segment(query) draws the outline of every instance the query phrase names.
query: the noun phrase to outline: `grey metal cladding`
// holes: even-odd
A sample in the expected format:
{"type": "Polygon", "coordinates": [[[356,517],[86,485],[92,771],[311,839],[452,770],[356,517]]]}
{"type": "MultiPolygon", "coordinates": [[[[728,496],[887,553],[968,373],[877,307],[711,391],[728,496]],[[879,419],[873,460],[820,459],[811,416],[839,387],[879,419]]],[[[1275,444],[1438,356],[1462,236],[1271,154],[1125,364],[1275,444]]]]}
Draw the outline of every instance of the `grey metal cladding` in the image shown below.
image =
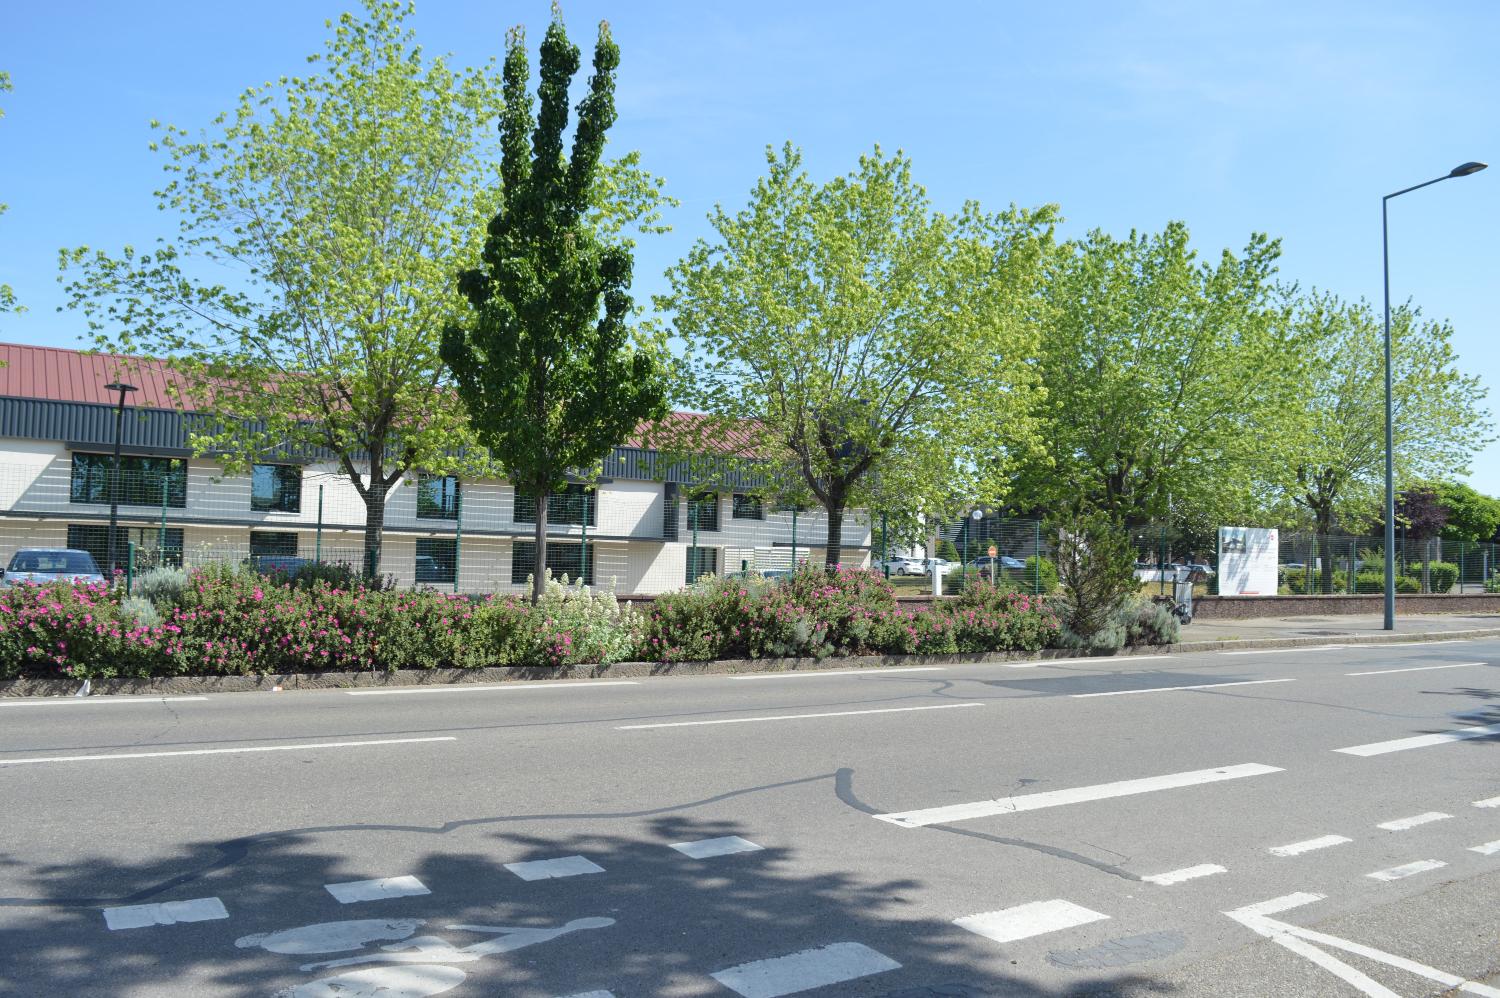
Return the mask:
{"type": "MultiPolygon", "coordinates": [[[[113,447],[115,407],[103,404],[0,396],[0,437],[63,442],[71,449],[108,450],[113,447]]],[[[668,463],[657,451],[620,445],[603,461],[602,474],[609,478],[711,485],[731,489],[756,489],[764,484],[763,476],[747,473],[742,463],[716,460],[705,461],[696,476],[686,462],[668,463]]],[[[189,456],[189,435],[195,422],[207,422],[207,415],[176,410],[128,407],[122,426],[122,449],[143,455],[189,456]]],[[[332,454],[299,455],[269,453],[265,457],[305,461],[331,458],[332,454]]]]}

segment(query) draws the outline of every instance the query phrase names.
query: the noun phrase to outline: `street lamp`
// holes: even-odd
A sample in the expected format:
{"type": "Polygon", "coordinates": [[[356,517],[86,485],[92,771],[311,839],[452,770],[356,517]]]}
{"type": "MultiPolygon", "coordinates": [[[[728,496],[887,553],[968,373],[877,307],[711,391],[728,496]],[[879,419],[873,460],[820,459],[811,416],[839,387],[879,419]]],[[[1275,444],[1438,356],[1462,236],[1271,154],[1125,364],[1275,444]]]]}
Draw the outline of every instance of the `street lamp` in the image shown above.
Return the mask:
{"type": "Polygon", "coordinates": [[[104,386],[107,391],[117,391],[119,395],[116,414],[113,456],[110,479],[110,514],[107,545],[108,555],[107,578],[112,585],[117,561],[117,544],[116,539],[118,516],[119,477],[121,454],[123,415],[126,395],[138,390],[135,386],[121,382],[114,382],[104,386]]]}
{"type": "Polygon", "coordinates": [[[1382,221],[1384,288],[1385,434],[1385,568],[1384,591],[1384,630],[1393,631],[1395,627],[1395,571],[1393,405],[1392,345],[1388,241],[1388,202],[1393,198],[1448,179],[1468,176],[1486,169],[1487,164],[1471,161],[1453,168],[1448,174],[1386,195],[1382,200],[1382,221]]]}

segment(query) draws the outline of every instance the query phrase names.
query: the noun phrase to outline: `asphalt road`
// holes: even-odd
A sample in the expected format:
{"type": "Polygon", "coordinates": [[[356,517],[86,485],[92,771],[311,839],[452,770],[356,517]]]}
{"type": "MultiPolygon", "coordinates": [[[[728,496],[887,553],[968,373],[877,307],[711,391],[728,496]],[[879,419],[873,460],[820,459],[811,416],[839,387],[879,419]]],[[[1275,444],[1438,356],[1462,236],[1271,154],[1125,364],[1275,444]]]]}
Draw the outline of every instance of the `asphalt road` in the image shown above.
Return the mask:
{"type": "Polygon", "coordinates": [[[1368,996],[1500,993],[1500,641],[1469,642],[834,673],[466,687],[0,702],[0,994],[22,996],[286,995],[295,998],[738,996],[1368,996]]]}

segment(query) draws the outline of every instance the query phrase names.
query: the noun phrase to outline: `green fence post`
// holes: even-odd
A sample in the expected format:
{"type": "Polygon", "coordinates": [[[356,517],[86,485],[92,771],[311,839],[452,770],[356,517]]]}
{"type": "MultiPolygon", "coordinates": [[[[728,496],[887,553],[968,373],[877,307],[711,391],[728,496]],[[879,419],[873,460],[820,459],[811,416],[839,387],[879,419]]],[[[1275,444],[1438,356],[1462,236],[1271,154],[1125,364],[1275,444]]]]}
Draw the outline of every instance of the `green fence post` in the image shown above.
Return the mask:
{"type": "Polygon", "coordinates": [[[586,586],[588,577],[587,556],[587,542],[589,498],[586,488],[581,496],[582,507],[581,518],[580,582],[586,586]]]}
{"type": "Polygon", "coordinates": [[[315,537],[315,561],[321,564],[321,540],[323,528],[324,490],[324,486],[320,484],[318,490],[317,523],[315,537]]]}
{"type": "Polygon", "coordinates": [[[881,557],[884,577],[888,580],[890,576],[890,571],[888,561],[888,520],[886,512],[882,511],[881,518],[881,530],[882,534],[881,557]]]}
{"type": "Polygon", "coordinates": [[[1040,595],[1040,563],[1041,559],[1040,546],[1040,526],[1038,521],[1033,521],[1034,535],[1034,552],[1033,557],[1034,561],[1033,582],[1034,588],[1033,595],[1040,595]]]}
{"type": "MultiPolygon", "coordinates": [[[[795,505],[792,510],[791,561],[791,567],[794,574],[796,570],[797,542],[797,523],[798,511],[795,505]]],[[[696,545],[696,520],[695,522],[694,544],[696,545]]]]}
{"type": "Polygon", "coordinates": [[[161,514],[158,541],[158,566],[163,565],[167,526],[167,505],[168,497],[166,480],[164,478],[162,488],[161,514]]]}
{"type": "Polygon", "coordinates": [[[1349,582],[1348,591],[1351,595],[1356,593],[1356,572],[1355,568],[1356,556],[1356,543],[1352,539],[1350,543],[1349,568],[1349,582]]]}
{"type": "Polygon", "coordinates": [[[135,573],[136,551],[136,545],[134,541],[128,541],[127,547],[126,588],[127,596],[131,595],[133,586],[133,578],[135,573]]]}
{"type": "Polygon", "coordinates": [[[460,564],[462,529],[461,492],[455,491],[455,546],[453,590],[456,594],[459,589],[460,564]]]}

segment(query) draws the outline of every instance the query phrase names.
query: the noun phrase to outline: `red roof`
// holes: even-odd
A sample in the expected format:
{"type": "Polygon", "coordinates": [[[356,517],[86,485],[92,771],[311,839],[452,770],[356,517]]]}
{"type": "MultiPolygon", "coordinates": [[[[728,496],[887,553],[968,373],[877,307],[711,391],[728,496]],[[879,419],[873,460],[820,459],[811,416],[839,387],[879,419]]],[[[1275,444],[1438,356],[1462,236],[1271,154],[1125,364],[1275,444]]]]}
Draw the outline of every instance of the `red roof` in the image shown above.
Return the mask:
{"type": "Polygon", "coordinates": [[[104,385],[121,380],[140,389],[127,395],[127,405],[149,408],[173,409],[178,406],[167,386],[177,378],[160,362],[107,354],[96,354],[54,347],[0,343],[0,396],[113,405],[118,401],[118,393],[106,390],[104,385]]]}
{"type": "MultiPolygon", "coordinates": [[[[11,397],[115,405],[119,394],[105,390],[104,385],[121,380],[140,389],[127,396],[127,405],[145,408],[175,409],[180,405],[169,389],[174,382],[182,390],[187,384],[162,361],[52,347],[0,343],[0,397],[11,397]]],[[[629,447],[670,449],[673,444],[694,450],[706,448],[715,453],[753,458],[761,447],[754,422],[735,423],[700,413],[674,412],[657,425],[643,424],[623,444],[629,447]]]]}

